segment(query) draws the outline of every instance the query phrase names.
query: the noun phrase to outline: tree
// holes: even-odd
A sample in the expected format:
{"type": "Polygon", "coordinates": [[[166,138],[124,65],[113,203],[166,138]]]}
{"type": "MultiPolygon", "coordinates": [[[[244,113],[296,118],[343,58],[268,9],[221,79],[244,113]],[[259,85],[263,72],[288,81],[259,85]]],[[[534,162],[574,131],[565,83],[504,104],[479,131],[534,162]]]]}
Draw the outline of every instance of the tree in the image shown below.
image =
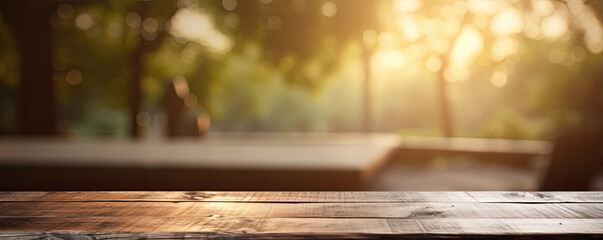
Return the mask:
{"type": "Polygon", "coordinates": [[[222,0],[226,11],[232,11],[233,16],[240,18],[240,25],[234,32],[236,41],[260,41],[265,57],[275,65],[292,65],[285,70],[286,77],[291,83],[304,85],[311,88],[315,88],[321,86],[321,79],[336,71],[343,51],[350,44],[355,44],[363,46],[365,65],[363,96],[363,110],[362,123],[364,131],[370,131],[371,100],[371,68],[370,61],[372,54],[371,46],[366,46],[362,43],[363,35],[366,30],[380,29],[379,7],[383,6],[383,1],[369,1],[357,0],[335,1],[314,0],[308,1],[293,0],[283,1],[265,1],[259,4],[253,1],[222,0]],[[318,68],[318,72],[307,70],[314,67],[318,68]]]}
{"type": "MultiPolygon", "coordinates": [[[[450,102],[447,89],[450,82],[465,81],[471,77],[471,68],[477,60],[482,66],[501,66],[504,70],[506,65],[513,65],[518,57],[521,42],[516,40],[522,35],[537,41],[558,39],[568,35],[585,33],[583,43],[592,53],[601,53],[603,46],[603,37],[599,32],[601,23],[595,16],[595,11],[580,1],[494,1],[484,0],[448,1],[439,5],[423,5],[419,0],[394,0],[391,10],[392,18],[399,27],[388,30],[398,33],[399,41],[409,47],[419,47],[425,50],[421,55],[427,69],[438,74],[438,96],[440,108],[442,134],[447,137],[453,136],[454,132],[450,102]]],[[[509,73],[502,70],[493,70],[491,80],[494,85],[501,87],[506,84],[509,73]]]]}

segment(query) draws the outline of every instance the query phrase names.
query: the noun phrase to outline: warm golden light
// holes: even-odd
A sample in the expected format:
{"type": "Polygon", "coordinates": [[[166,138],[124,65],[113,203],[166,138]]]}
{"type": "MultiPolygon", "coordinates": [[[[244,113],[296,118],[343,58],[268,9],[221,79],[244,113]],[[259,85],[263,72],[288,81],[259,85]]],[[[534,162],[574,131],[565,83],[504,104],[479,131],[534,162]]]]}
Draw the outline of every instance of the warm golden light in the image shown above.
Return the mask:
{"type": "Polygon", "coordinates": [[[491,79],[492,84],[497,87],[502,87],[506,85],[507,83],[507,74],[501,71],[497,71],[493,73],[491,79]]]}
{"type": "Polygon", "coordinates": [[[139,28],[141,24],[142,21],[140,16],[138,13],[134,12],[131,12],[127,14],[125,18],[126,24],[131,28],[139,28]]]}
{"type": "Polygon", "coordinates": [[[559,13],[557,13],[546,17],[542,19],[541,23],[540,28],[542,32],[543,36],[549,39],[556,39],[561,37],[567,32],[568,28],[568,22],[565,16],[559,13]]]}
{"type": "Polygon", "coordinates": [[[419,24],[415,18],[411,15],[403,15],[399,17],[398,18],[397,22],[403,34],[404,38],[408,41],[414,41],[418,40],[421,36],[422,35],[421,28],[419,24]]]}
{"type": "Polygon", "coordinates": [[[229,28],[234,28],[238,27],[240,23],[240,19],[238,15],[234,13],[229,13],[225,16],[224,25],[229,28]]]}
{"type": "Polygon", "coordinates": [[[237,6],[237,0],[222,0],[222,6],[223,6],[225,10],[229,11],[233,11],[237,6]]]}
{"type": "Polygon", "coordinates": [[[403,67],[406,61],[405,57],[404,56],[400,51],[392,50],[381,50],[374,54],[373,60],[377,66],[381,66],[385,68],[385,70],[390,70],[399,69],[403,67]]]}
{"type": "Polygon", "coordinates": [[[148,33],[153,33],[157,32],[159,25],[158,19],[150,17],[145,19],[144,20],[142,23],[142,30],[148,33]]]}
{"type": "MultiPolygon", "coordinates": [[[[469,66],[472,62],[476,55],[480,54],[483,50],[483,39],[481,34],[471,26],[467,26],[462,29],[460,34],[458,38],[454,44],[451,50],[450,57],[450,61],[451,65],[459,69],[463,69],[469,66]]],[[[465,77],[461,77],[462,80],[465,77]]]]}
{"type": "Polygon", "coordinates": [[[65,78],[67,82],[68,83],[72,85],[76,85],[80,84],[83,80],[83,74],[78,70],[73,69],[68,72],[67,73],[65,77],[65,78]]]}
{"type": "Polygon", "coordinates": [[[435,72],[439,72],[442,67],[442,62],[439,57],[433,56],[431,56],[425,60],[425,67],[428,71],[435,72]]]}
{"type": "Polygon", "coordinates": [[[197,106],[198,102],[198,97],[194,94],[190,93],[184,100],[185,100],[184,102],[186,106],[191,108],[197,106]]]}
{"type": "Polygon", "coordinates": [[[280,29],[282,25],[282,22],[280,18],[276,16],[273,16],[269,18],[267,23],[268,29],[275,31],[281,30],[280,29]]]}
{"type": "Polygon", "coordinates": [[[554,49],[549,52],[548,58],[551,63],[557,64],[561,63],[565,60],[566,54],[563,50],[559,49],[554,49]]]}
{"type": "Polygon", "coordinates": [[[177,76],[177,77],[173,79],[173,83],[175,90],[177,96],[183,99],[187,98],[189,94],[189,89],[187,81],[183,76],[177,76]]]}
{"type": "Polygon", "coordinates": [[[210,129],[211,125],[211,119],[209,115],[205,113],[203,113],[198,115],[196,121],[198,129],[201,133],[206,132],[210,129]]]}
{"type": "Polygon", "coordinates": [[[506,57],[511,55],[517,52],[519,43],[514,39],[510,37],[504,37],[496,40],[493,45],[491,49],[491,56],[494,61],[501,61],[505,59],[506,57]]]}
{"type": "Polygon", "coordinates": [[[577,0],[568,0],[568,7],[577,22],[579,27],[585,31],[584,40],[587,47],[591,52],[595,53],[599,53],[603,51],[603,26],[595,14],[592,8],[586,6],[583,1],[577,0]]]}
{"type": "Polygon", "coordinates": [[[147,127],[150,126],[151,120],[151,116],[148,112],[142,111],[137,113],[136,116],[136,122],[139,126],[143,127],[147,127]]]}
{"type": "Polygon", "coordinates": [[[91,16],[87,13],[80,13],[75,19],[75,25],[79,28],[83,30],[87,30],[91,28],[94,22],[91,16]]]}
{"type": "Polygon", "coordinates": [[[422,3],[420,0],[398,0],[393,3],[393,7],[395,11],[402,12],[410,12],[418,10],[421,7],[422,3]]]}
{"type": "Polygon", "coordinates": [[[183,63],[187,63],[188,64],[192,63],[196,60],[197,54],[195,50],[189,47],[185,47],[187,48],[182,49],[180,56],[180,60],[181,59],[183,63]]]}
{"type": "Polygon", "coordinates": [[[428,39],[427,38],[427,43],[430,49],[431,49],[437,53],[439,54],[443,54],[447,52],[450,48],[450,44],[448,40],[444,38],[436,37],[432,37],[428,39]]]}
{"type": "Polygon", "coordinates": [[[73,14],[73,8],[70,4],[66,3],[61,3],[57,8],[57,14],[60,18],[65,19],[71,18],[73,14]]]}
{"type": "Polygon", "coordinates": [[[573,60],[577,62],[580,62],[586,59],[587,53],[583,47],[577,46],[579,47],[575,47],[572,51],[572,54],[573,60]]]}
{"type": "Polygon", "coordinates": [[[545,16],[549,15],[555,11],[555,6],[553,1],[547,0],[531,0],[531,4],[533,12],[540,16],[545,16]]]}
{"type": "Polygon", "coordinates": [[[396,37],[393,33],[389,32],[382,32],[380,33],[379,34],[377,40],[380,46],[385,47],[396,47],[399,43],[398,39],[396,37]]]}
{"type": "Polygon", "coordinates": [[[522,31],[524,25],[523,18],[519,12],[515,8],[509,7],[493,17],[490,24],[490,27],[493,33],[497,35],[510,35],[518,33],[522,31]]]}
{"type": "Polygon", "coordinates": [[[467,0],[467,6],[468,10],[474,13],[488,14],[488,15],[496,13],[501,7],[505,5],[505,1],[495,0],[467,0]]]}
{"type": "Polygon", "coordinates": [[[107,35],[113,38],[119,38],[121,37],[123,33],[123,29],[121,24],[118,22],[112,22],[108,24],[106,29],[107,35]]]}
{"type": "Polygon", "coordinates": [[[328,1],[323,4],[321,8],[321,12],[324,16],[331,17],[335,16],[337,12],[337,7],[335,3],[330,1],[328,1]]]}
{"type": "Polygon", "coordinates": [[[215,28],[213,19],[205,12],[185,8],[177,11],[171,20],[171,23],[168,29],[169,33],[177,37],[196,42],[206,47],[213,52],[222,53],[228,51],[232,46],[232,40],[215,28]]]}
{"type": "Polygon", "coordinates": [[[376,31],[372,29],[367,29],[369,30],[365,30],[363,34],[363,39],[364,43],[370,46],[375,45],[377,42],[378,35],[376,31]]]}

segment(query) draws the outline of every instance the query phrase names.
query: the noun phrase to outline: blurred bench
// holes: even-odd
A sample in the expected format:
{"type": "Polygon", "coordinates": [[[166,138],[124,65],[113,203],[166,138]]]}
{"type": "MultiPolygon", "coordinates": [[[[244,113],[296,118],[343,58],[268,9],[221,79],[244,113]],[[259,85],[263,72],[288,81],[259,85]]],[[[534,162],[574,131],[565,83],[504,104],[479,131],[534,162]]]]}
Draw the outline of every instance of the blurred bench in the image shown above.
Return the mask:
{"type": "Polygon", "coordinates": [[[392,134],[257,134],[226,134],[214,133],[206,138],[183,138],[164,141],[74,141],[51,139],[0,139],[0,190],[225,190],[362,190],[366,181],[385,161],[386,157],[399,145],[399,136],[392,134]]]}
{"type": "Polygon", "coordinates": [[[537,157],[548,156],[552,151],[553,145],[547,141],[521,140],[495,139],[475,138],[454,138],[432,137],[403,137],[401,144],[397,150],[397,158],[406,161],[419,161],[436,156],[443,156],[447,157],[454,156],[464,156],[474,158],[490,162],[501,162],[507,164],[523,166],[532,166],[532,158],[537,157]]]}

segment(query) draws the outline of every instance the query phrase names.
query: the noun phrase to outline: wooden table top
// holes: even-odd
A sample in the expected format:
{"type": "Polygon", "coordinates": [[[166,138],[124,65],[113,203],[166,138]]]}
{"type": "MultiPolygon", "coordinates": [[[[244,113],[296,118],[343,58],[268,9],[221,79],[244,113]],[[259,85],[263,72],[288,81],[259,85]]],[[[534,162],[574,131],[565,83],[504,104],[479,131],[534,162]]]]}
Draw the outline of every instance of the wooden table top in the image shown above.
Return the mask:
{"type": "Polygon", "coordinates": [[[0,167],[15,166],[51,166],[134,168],[193,168],[216,169],[265,170],[304,170],[363,171],[370,170],[385,156],[400,144],[400,138],[397,134],[375,133],[259,133],[250,134],[214,133],[204,138],[179,138],[166,141],[156,140],[141,141],[129,140],[118,141],[108,140],[72,140],[48,138],[30,139],[0,139],[0,167]]]}
{"type": "Polygon", "coordinates": [[[142,237],[155,238],[321,238],[476,238],[567,239],[594,239],[603,238],[603,192],[0,192],[0,238],[23,238],[54,237],[64,239],[91,237],[105,238],[110,237],[129,239],[142,237]]]}

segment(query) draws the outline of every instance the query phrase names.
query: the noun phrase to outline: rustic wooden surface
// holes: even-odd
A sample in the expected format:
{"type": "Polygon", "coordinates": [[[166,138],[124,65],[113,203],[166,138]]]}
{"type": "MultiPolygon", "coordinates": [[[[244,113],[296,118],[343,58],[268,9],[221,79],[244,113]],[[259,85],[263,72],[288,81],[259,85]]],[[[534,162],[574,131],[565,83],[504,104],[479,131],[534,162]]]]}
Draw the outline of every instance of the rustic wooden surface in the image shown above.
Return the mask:
{"type": "Polygon", "coordinates": [[[62,239],[87,238],[262,238],[389,238],[405,239],[429,238],[566,239],[603,239],[603,192],[0,192],[0,238],[58,238],[62,239]]]}

